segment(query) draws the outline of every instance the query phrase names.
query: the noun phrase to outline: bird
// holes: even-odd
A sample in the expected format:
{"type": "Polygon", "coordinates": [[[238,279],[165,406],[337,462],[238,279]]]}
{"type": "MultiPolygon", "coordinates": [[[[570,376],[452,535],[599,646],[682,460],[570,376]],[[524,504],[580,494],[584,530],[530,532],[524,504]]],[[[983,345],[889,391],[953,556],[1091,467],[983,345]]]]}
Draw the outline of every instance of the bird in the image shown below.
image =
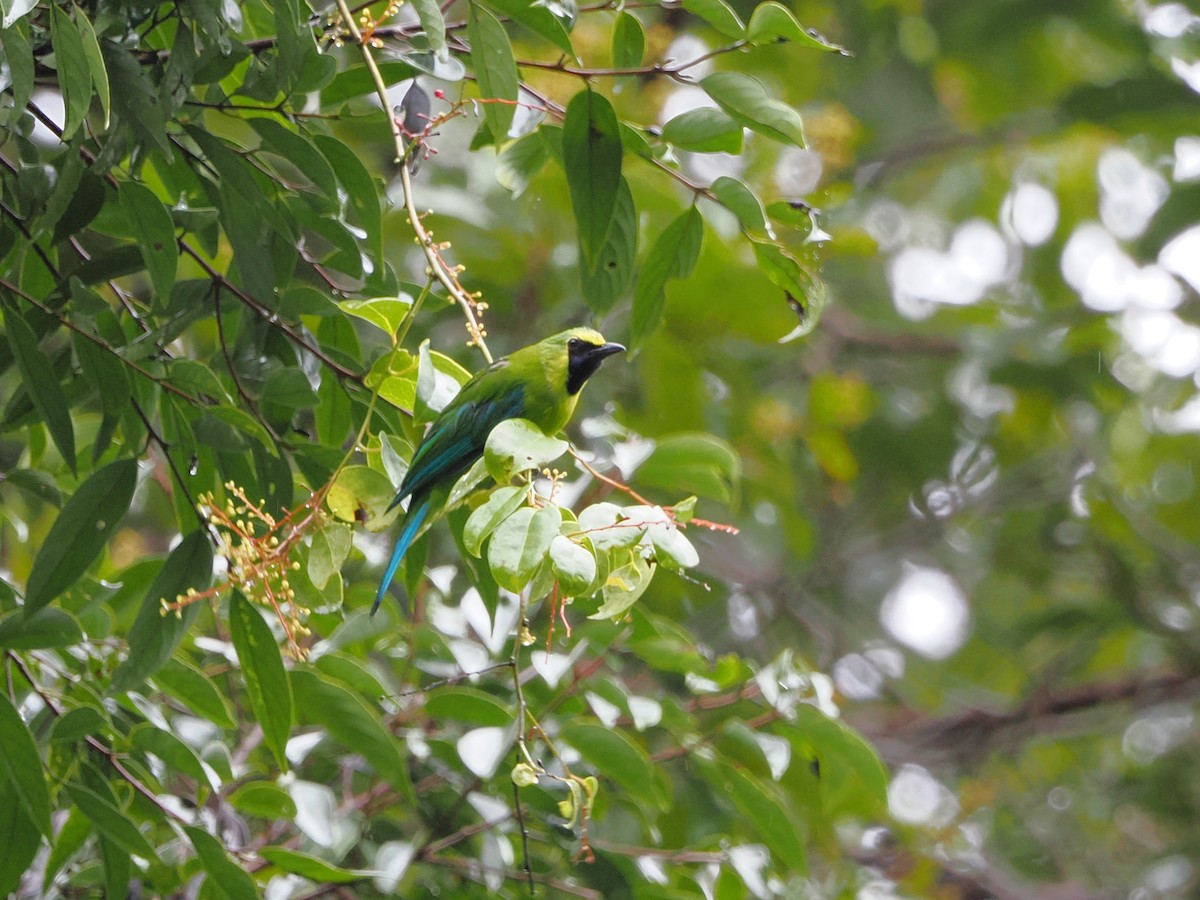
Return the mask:
{"type": "Polygon", "coordinates": [[[574,411],[582,388],[607,357],[625,351],[623,344],[607,342],[597,330],[581,326],[563,331],[499,359],[470,379],[431,424],[412,457],[408,470],[388,510],[410,499],[400,532],[371,609],[374,616],[402,561],[431,512],[440,489],[448,489],[482,456],[489,433],[501,422],[516,418],[526,418],[548,435],[554,435],[566,425],[574,411]]]}

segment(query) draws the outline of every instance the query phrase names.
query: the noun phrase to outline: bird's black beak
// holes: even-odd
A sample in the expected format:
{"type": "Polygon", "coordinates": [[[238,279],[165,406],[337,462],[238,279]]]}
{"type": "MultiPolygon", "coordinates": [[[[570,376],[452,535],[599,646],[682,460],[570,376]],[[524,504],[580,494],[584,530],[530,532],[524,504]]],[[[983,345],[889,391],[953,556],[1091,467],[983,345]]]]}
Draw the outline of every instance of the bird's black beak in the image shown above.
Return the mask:
{"type": "Polygon", "coordinates": [[[588,356],[598,361],[602,360],[617,353],[623,352],[627,349],[624,345],[613,342],[608,342],[597,347],[589,352],[588,356]]]}

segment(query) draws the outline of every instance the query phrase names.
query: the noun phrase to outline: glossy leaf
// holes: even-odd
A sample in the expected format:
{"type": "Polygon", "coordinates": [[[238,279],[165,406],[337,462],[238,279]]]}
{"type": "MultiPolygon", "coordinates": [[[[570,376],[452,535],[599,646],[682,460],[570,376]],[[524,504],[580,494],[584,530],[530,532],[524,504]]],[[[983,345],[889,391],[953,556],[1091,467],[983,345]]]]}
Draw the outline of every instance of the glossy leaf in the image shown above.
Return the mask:
{"type": "Polygon", "coordinates": [[[655,571],[655,566],[649,563],[640,555],[635,552],[630,554],[628,561],[610,571],[602,586],[603,603],[588,619],[617,619],[626,614],[631,607],[640,599],[650,585],[655,571]]]}
{"type": "Polygon", "coordinates": [[[534,424],[524,419],[510,419],[502,422],[492,430],[486,441],[484,456],[488,472],[498,484],[505,484],[519,474],[530,471],[539,471],[565,454],[569,446],[566,441],[546,435],[534,424]]]}
{"type": "Polygon", "coordinates": [[[499,727],[506,727],[512,723],[514,716],[513,711],[499,699],[478,689],[466,687],[446,687],[438,690],[430,694],[425,705],[426,711],[435,718],[452,720],[474,726],[499,727]]]}
{"type": "Polygon", "coordinates": [[[754,251],[761,270],[771,282],[784,291],[786,298],[796,311],[800,320],[798,326],[784,338],[790,340],[810,333],[820,320],[826,301],[825,285],[811,273],[784,248],[776,244],[763,241],[753,241],[754,251]]]}
{"type": "Polygon", "coordinates": [[[562,729],[561,737],[569,744],[602,776],[613,781],[627,791],[642,796],[654,796],[656,779],[654,770],[645,751],[621,731],[590,722],[574,722],[562,729]]]}
{"type": "Polygon", "coordinates": [[[235,728],[232,708],[228,700],[209,676],[188,662],[174,658],[153,675],[154,684],[165,693],[206,720],[224,728],[235,728]]]}
{"type": "Polygon", "coordinates": [[[662,135],[664,140],[684,150],[695,152],[711,152],[740,153],[743,143],[743,126],[722,110],[710,107],[700,107],[675,116],[664,125],[662,135]]]}
{"type": "Polygon", "coordinates": [[[787,41],[813,48],[848,55],[843,47],[828,41],[815,32],[803,29],[787,7],[773,0],[768,0],[755,6],[746,30],[746,39],[753,44],[761,44],[777,41],[787,41]]]}
{"type": "Polygon", "coordinates": [[[237,652],[248,698],[255,717],[262,728],[264,741],[280,768],[285,771],[289,768],[285,750],[293,721],[293,702],[291,685],[284,667],[277,642],[259,611],[237,590],[231,593],[229,607],[231,640],[237,652]]]}
{"type": "Polygon", "coordinates": [[[435,0],[413,0],[413,4],[430,46],[436,55],[442,56],[446,55],[446,31],[445,22],[440,3],[435,0]]]}
{"type": "Polygon", "coordinates": [[[584,259],[588,265],[594,265],[603,247],[615,212],[621,179],[622,147],[617,117],[609,101],[601,95],[589,89],[576,94],[567,107],[563,125],[563,152],[564,166],[584,259]]]}
{"type": "Polygon", "coordinates": [[[766,213],[761,202],[755,193],[743,182],[728,176],[722,176],[713,181],[711,189],[721,204],[736,216],[744,228],[751,231],[764,231],[767,227],[766,213]]]}
{"type": "Polygon", "coordinates": [[[99,44],[95,28],[90,18],[72,3],[75,24],[78,28],[93,90],[103,112],[103,126],[106,130],[110,124],[111,95],[107,70],[99,44]]]}
{"type": "Polygon", "coordinates": [[[522,486],[508,486],[499,488],[491,494],[485,502],[473,510],[464,527],[463,534],[463,542],[466,549],[477,558],[481,555],[483,544],[497,526],[525,503],[529,490],[522,486]]]}
{"type": "Polygon", "coordinates": [[[618,15],[613,27],[612,46],[612,54],[613,66],[617,68],[634,68],[642,66],[645,50],[645,31],[639,18],[627,10],[622,10],[618,15]]]}
{"type": "Polygon", "coordinates": [[[805,146],[802,121],[799,113],[784,103],[771,97],[761,82],[750,76],[737,72],[719,72],[704,78],[700,85],[708,94],[732,119],[753,130],[775,140],[801,147],[805,146]]]}
{"type": "Polygon", "coordinates": [[[353,299],[340,301],[337,306],[344,312],[371,323],[390,336],[395,335],[411,311],[413,304],[413,298],[405,293],[395,297],[379,297],[362,300],[353,299]]]}
{"type": "Polygon", "coordinates": [[[563,594],[571,597],[584,595],[593,587],[597,574],[597,563],[594,554],[585,547],[560,534],[554,537],[549,548],[549,557],[553,574],[563,594]]]}
{"type": "Polygon", "coordinates": [[[83,636],[79,623],[69,612],[53,607],[46,607],[32,615],[26,615],[19,609],[0,619],[0,648],[13,650],[47,649],[74,645],[82,641],[83,636]]]}
{"type": "Polygon", "coordinates": [[[27,587],[25,609],[26,615],[32,615],[43,608],[77,580],[96,558],[120,523],[131,502],[137,481],[137,462],[132,459],[121,459],[96,472],[78,488],[60,512],[35,559],[27,587]]]}
{"type": "Polygon", "coordinates": [[[54,46],[58,80],[65,108],[65,120],[63,126],[63,139],[70,139],[82,124],[87,114],[92,97],[92,79],[89,67],[88,54],[81,31],[75,24],[64,8],[56,4],[51,7],[50,18],[51,39],[54,46]]]}
{"type": "Polygon", "coordinates": [[[562,8],[557,4],[551,5],[529,0],[487,0],[488,4],[499,12],[550,43],[572,60],[577,60],[570,38],[569,31],[562,17],[551,12],[552,8],[562,8]]]}
{"type": "Polygon", "coordinates": [[[318,883],[343,884],[363,880],[365,873],[358,873],[331,865],[315,856],[282,847],[263,847],[258,854],[284,872],[288,872],[318,883]]]}
{"type": "Polygon", "coordinates": [[[200,828],[184,826],[185,831],[194,848],[207,876],[208,882],[218,892],[231,900],[253,900],[258,897],[259,893],[251,876],[229,857],[221,843],[212,835],[200,828]]]}
{"type": "Polygon", "coordinates": [[[723,35],[736,39],[744,37],[746,29],[740,18],[730,5],[722,0],[683,0],[683,7],[686,11],[698,16],[707,22],[715,29],[723,35]]]}
{"type": "Polygon", "coordinates": [[[537,509],[523,507],[507,518],[492,534],[488,549],[488,562],[492,575],[500,586],[515,593],[522,591],[545,559],[553,538],[557,535],[561,524],[561,514],[556,506],[548,506],[537,509]]]}

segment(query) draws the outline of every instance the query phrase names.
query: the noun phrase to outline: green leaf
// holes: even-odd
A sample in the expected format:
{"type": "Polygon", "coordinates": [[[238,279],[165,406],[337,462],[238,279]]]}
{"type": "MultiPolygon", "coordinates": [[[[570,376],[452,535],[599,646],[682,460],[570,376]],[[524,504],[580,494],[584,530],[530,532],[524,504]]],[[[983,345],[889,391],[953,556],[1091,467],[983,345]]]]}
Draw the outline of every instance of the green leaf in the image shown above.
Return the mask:
{"type": "Polygon", "coordinates": [[[637,519],[641,518],[640,510],[644,510],[651,515],[657,514],[657,521],[652,521],[648,527],[646,533],[655,550],[655,561],[674,569],[692,568],[699,563],[699,556],[692,544],[669,518],[661,508],[639,507],[641,508],[628,508],[624,511],[630,518],[637,519]]]}
{"type": "Polygon", "coordinates": [[[737,13],[723,0],[683,0],[683,9],[701,18],[722,34],[735,39],[742,39],[745,35],[746,29],[737,13]]]}
{"type": "Polygon", "coordinates": [[[561,513],[555,505],[535,509],[528,507],[519,509],[503,522],[492,535],[488,550],[488,563],[494,578],[500,586],[515,593],[522,591],[545,559],[551,543],[561,525],[561,513]]]}
{"type": "Polygon", "coordinates": [[[314,534],[308,558],[308,576],[318,590],[323,590],[331,577],[339,572],[349,553],[352,543],[352,532],[349,527],[336,523],[330,523],[314,534]]]}
{"type": "Polygon", "coordinates": [[[831,820],[850,815],[870,818],[887,810],[888,775],[874,748],[857,732],[840,720],[829,717],[810,704],[801,704],[795,708],[795,722],[779,725],[775,730],[791,742],[794,754],[799,758],[816,760],[819,765],[819,780],[822,810],[831,820]]]}
{"type": "Polygon", "coordinates": [[[414,418],[421,423],[431,421],[457,395],[459,388],[472,376],[461,365],[443,354],[431,350],[428,339],[419,344],[414,418]]]}
{"type": "Polygon", "coordinates": [[[66,462],[74,473],[76,469],[75,442],[74,431],[65,396],[48,358],[40,350],[37,337],[24,318],[10,302],[4,302],[3,307],[5,328],[9,345],[29,398],[66,462]]]}
{"type": "Polygon", "coordinates": [[[528,491],[525,486],[510,486],[499,488],[490,495],[486,501],[472,512],[463,529],[463,544],[467,551],[477,558],[481,556],[483,543],[498,525],[524,504],[528,491]]]}
{"type": "Polygon", "coordinates": [[[213,888],[218,895],[233,900],[257,900],[259,893],[251,876],[229,857],[220,841],[204,830],[190,826],[183,826],[207,875],[207,886],[213,888]]]}
{"type": "Polygon", "coordinates": [[[85,738],[98,733],[108,724],[106,719],[96,708],[89,706],[81,706],[69,710],[54,720],[50,734],[50,742],[73,743],[81,741],[85,738]]]}
{"type": "Polygon", "coordinates": [[[795,339],[811,332],[819,322],[826,302],[826,294],[823,282],[811,274],[789,252],[779,245],[763,241],[752,241],[756,258],[760,269],[767,278],[784,292],[787,299],[800,317],[799,325],[782,340],[786,341],[795,339]]]}
{"type": "Polygon", "coordinates": [[[297,811],[294,801],[285,789],[273,782],[265,781],[252,781],[238,787],[228,798],[230,804],[236,809],[248,815],[271,820],[294,819],[297,811]]]}
{"type": "Polygon", "coordinates": [[[62,139],[69,140],[83,123],[89,108],[92,95],[92,79],[89,67],[88,53],[80,30],[61,6],[56,4],[51,6],[50,21],[51,38],[60,89],[62,93],[65,112],[62,139]]]}
{"type": "Polygon", "coordinates": [[[478,3],[472,3],[469,8],[468,37],[471,43],[471,54],[480,93],[484,100],[483,106],[485,119],[497,146],[501,146],[506,140],[514,118],[519,88],[519,77],[511,44],[502,24],[497,17],[478,3]]]}
{"type": "Polygon", "coordinates": [[[595,581],[597,573],[597,563],[594,554],[584,546],[560,534],[554,537],[548,549],[552,572],[564,595],[571,597],[582,596],[588,593],[595,581]]]}
{"type": "Polygon", "coordinates": [[[25,613],[30,616],[43,608],[79,578],[95,559],[119,524],[130,504],[137,481],[137,461],[128,457],[114,462],[96,472],[76,490],[55,521],[37,555],[27,584],[25,613]]]}
{"type": "Polygon", "coordinates": [[[743,145],[743,126],[722,110],[709,107],[701,107],[675,116],[664,125],[662,134],[663,140],[684,150],[695,152],[711,152],[740,153],[743,145]]]}
{"type": "Polygon", "coordinates": [[[788,8],[773,0],[769,0],[755,7],[746,30],[746,38],[752,44],[761,44],[779,41],[790,41],[812,48],[849,55],[844,48],[827,40],[815,32],[802,28],[788,8]]]}
{"type": "Polygon", "coordinates": [[[366,233],[366,243],[370,256],[377,261],[382,260],[382,214],[376,181],[357,154],[341,141],[329,135],[314,134],[312,140],[319,151],[326,157],[346,193],[348,202],[358,218],[358,223],[366,233]]]}
{"type": "Polygon", "coordinates": [[[352,871],[331,865],[314,856],[285,848],[269,846],[258,851],[259,855],[283,871],[295,874],[318,883],[341,884],[362,880],[371,874],[352,871]]]}
{"type": "Polygon", "coordinates": [[[626,179],[621,177],[613,220],[604,244],[592,267],[581,259],[580,272],[582,292],[590,307],[597,313],[604,313],[611,309],[628,288],[632,275],[638,240],[638,220],[633,198],[626,179]]]}
{"type": "Polygon", "coordinates": [[[110,122],[111,93],[107,71],[94,26],[88,16],[73,4],[74,20],[78,26],[88,67],[91,82],[102,109],[104,117],[103,128],[108,129],[110,122]]]}
{"type": "Polygon", "coordinates": [[[539,471],[566,453],[569,447],[566,441],[545,435],[536,425],[526,419],[510,419],[502,422],[491,431],[485,444],[484,457],[488,472],[498,484],[505,484],[518,474],[529,471],[539,471]]]}
{"type": "Polygon", "coordinates": [[[172,601],[190,589],[205,590],[212,579],[213,551],[205,531],[197,530],[187,535],[168,556],[146,593],[127,639],[130,649],[129,655],[113,675],[113,689],[123,691],[139,686],[143,681],[166,665],[176,647],[199,611],[201,604],[193,603],[176,615],[164,615],[163,600],[172,601]]]}
{"type": "Polygon", "coordinates": [[[745,229],[753,231],[762,231],[767,229],[766,213],[761,202],[755,193],[741,181],[728,176],[719,176],[712,184],[710,188],[722,205],[736,216],[745,229]]]}
{"type": "Polygon", "coordinates": [[[617,117],[608,100],[589,88],[573,96],[566,110],[563,126],[563,162],[584,257],[588,266],[594,266],[604,245],[615,211],[620,183],[623,151],[617,117]]]}
{"type": "Polygon", "coordinates": [[[39,501],[61,508],[62,504],[62,495],[54,478],[46,472],[36,469],[17,468],[4,473],[3,482],[18,488],[39,501]]]}
{"type": "MultiPolygon", "coordinates": [[[[0,40],[3,44],[5,56],[9,66],[10,90],[13,97],[13,105],[8,114],[8,123],[12,124],[22,115],[32,94],[34,84],[35,66],[32,48],[23,26],[17,25],[10,18],[6,10],[3,20],[3,30],[0,30],[0,40]]],[[[4,893],[4,888],[0,886],[0,893],[4,893]]],[[[30,3],[28,8],[32,9],[34,4],[30,3]]]]}
{"type": "Polygon", "coordinates": [[[321,725],[351,752],[359,754],[367,761],[379,776],[410,798],[414,797],[405,757],[400,753],[398,742],[381,722],[382,714],[340,682],[307,669],[295,668],[290,675],[298,705],[305,718],[321,725]]]}
{"type": "Polygon", "coordinates": [[[417,13],[419,20],[428,40],[430,48],[440,57],[445,57],[447,53],[445,21],[438,0],[413,0],[413,5],[417,13]]]}
{"type": "Polygon", "coordinates": [[[236,589],[230,596],[229,613],[231,639],[238,656],[252,710],[262,729],[264,741],[273,754],[280,768],[285,771],[289,768],[285,751],[293,720],[293,701],[291,687],[275,638],[259,611],[236,589]]]}
{"type": "Polygon", "coordinates": [[[0,620],[0,647],[11,650],[47,649],[75,645],[83,640],[82,630],[74,617],[66,611],[49,606],[31,615],[25,615],[19,609],[0,620]]]}
{"type": "Polygon", "coordinates": [[[635,477],[638,483],[675,492],[693,493],[726,502],[732,498],[741,474],[740,461],[735,450],[727,443],[707,433],[681,433],[661,438],[649,458],[637,469],[635,477]]]}
{"type": "Polygon", "coordinates": [[[488,4],[504,15],[551,43],[574,62],[578,59],[571,43],[568,29],[561,17],[552,13],[548,5],[536,0],[487,0],[488,4]]]}
{"type": "Polygon", "coordinates": [[[64,788],[71,800],[92,823],[98,833],[129,854],[136,855],[151,861],[158,861],[154,848],[129,817],[107,799],[79,783],[67,783],[64,788]]]}
{"type": "Polygon", "coordinates": [[[138,182],[122,181],[119,190],[120,205],[136,239],[157,297],[164,303],[170,296],[178,266],[178,248],[175,235],[175,227],[167,208],[151,190],[138,182]]]}
{"type": "Polygon", "coordinates": [[[293,131],[274,119],[262,117],[249,120],[249,124],[259,135],[263,148],[287,160],[326,197],[333,200],[337,199],[337,178],[329,162],[304,135],[293,131]]]}
{"type": "Polygon", "coordinates": [[[131,730],[128,736],[132,747],[140,752],[152,754],[160,759],[170,771],[180,773],[191,778],[199,785],[204,785],[215,789],[220,786],[210,781],[210,775],[201,764],[195,752],[186,744],[172,733],[147,723],[140,723],[131,730]]]}
{"type": "Polygon", "coordinates": [[[406,318],[410,313],[414,302],[412,297],[406,294],[400,294],[395,297],[379,297],[361,300],[346,300],[338,302],[338,306],[343,312],[371,323],[391,337],[395,336],[406,318]]]}
{"type": "Polygon", "coordinates": [[[224,728],[236,728],[231,703],[205,673],[188,662],[172,657],[153,677],[156,686],[166,694],[212,724],[224,728]]]}
{"type": "Polygon", "coordinates": [[[328,491],[326,503],[331,512],[343,522],[363,524],[370,532],[385,529],[397,515],[396,508],[389,514],[388,509],[395,494],[395,489],[386,475],[366,466],[346,466],[340,472],[328,491]]]}
{"type": "Polygon", "coordinates": [[[96,390],[106,417],[118,418],[127,410],[132,391],[126,366],[116,354],[100,347],[94,342],[77,333],[72,333],[72,343],[76,358],[84,375],[96,390]]]}
{"type": "Polygon", "coordinates": [[[0,833],[6,837],[0,844],[0,896],[14,896],[41,846],[41,835],[37,826],[31,819],[19,799],[16,785],[8,780],[0,778],[0,833]]]}
{"type": "MultiPolygon", "coordinates": [[[[322,106],[328,108],[375,91],[375,84],[371,72],[363,63],[341,71],[335,77],[321,92],[322,106]]],[[[405,62],[397,60],[380,60],[377,65],[385,84],[392,85],[413,77],[414,73],[413,67],[405,62]]]]}
{"type": "Polygon", "coordinates": [[[639,68],[643,63],[645,48],[645,34],[644,29],[638,17],[626,10],[622,10],[618,15],[613,27],[612,48],[613,66],[620,69],[639,68]]]}
{"type": "Polygon", "coordinates": [[[651,248],[639,274],[634,294],[631,330],[631,345],[640,344],[660,325],[663,315],[665,285],[671,278],[685,278],[689,276],[699,256],[703,238],[703,221],[698,209],[691,207],[664,230],[651,248]]]}
{"type": "Polygon", "coordinates": [[[637,602],[648,587],[653,578],[655,567],[635,551],[631,553],[629,561],[623,565],[610,571],[602,587],[603,603],[598,610],[587,618],[594,620],[609,619],[614,620],[622,616],[637,602]]]}
{"type": "Polygon", "coordinates": [[[37,748],[32,735],[5,692],[0,701],[0,769],[12,785],[21,806],[41,834],[52,840],[53,836],[50,820],[50,806],[49,793],[37,748]]]}
{"type": "Polygon", "coordinates": [[[621,730],[589,722],[574,722],[563,727],[560,733],[561,738],[577,750],[587,763],[601,775],[616,783],[633,796],[646,799],[657,794],[655,772],[647,754],[621,730]]]}
{"type": "Polygon", "coordinates": [[[623,510],[617,505],[607,502],[601,502],[585,508],[579,515],[579,535],[588,537],[596,551],[602,553],[615,549],[631,547],[639,542],[646,529],[646,524],[625,519],[623,510]]]}
{"type": "Polygon", "coordinates": [[[486,727],[507,727],[513,722],[514,711],[494,696],[474,688],[456,686],[440,688],[430,693],[424,707],[427,714],[436,720],[447,719],[473,726],[486,727]]]}
{"type": "Polygon", "coordinates": [[[761,82],[747,75],[736,72],[720,72],[707,76],[699,84],[717,104],[734,120],[755,131],[780,142],[793,144],[799,147],[805,147],[802,122],[799,112],[769,96],[761,82]]]}
{"type": "Polygon", "coordinates": [[[726,762],[720,761],[714,764],[707,762],[702,764],[710,774],[710,781],[729,798],[742,817],[750,824],[787,870],[803,872],[807,869],[806,850],[798,826],[779,797],[758,779],[726,762]]]}
{"type": "Polygon", "coordinates": [[[531,181],[542,169],[550,156],[550,150],[544,131],[539,128],[505,145],[498,155],[495,175],[497,182],[508,190],[516,197],[523,193],[531,181]]]}

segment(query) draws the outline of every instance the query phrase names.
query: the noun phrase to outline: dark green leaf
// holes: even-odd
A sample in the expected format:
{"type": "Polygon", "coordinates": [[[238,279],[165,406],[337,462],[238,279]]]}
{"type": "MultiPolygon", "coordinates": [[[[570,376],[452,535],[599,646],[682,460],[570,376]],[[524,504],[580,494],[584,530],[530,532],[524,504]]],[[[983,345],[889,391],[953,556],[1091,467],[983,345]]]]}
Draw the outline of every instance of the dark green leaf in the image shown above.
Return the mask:
{"type": "Polygon", "coordinates": [[[474,2],[469,8],[468,35],[472,49],[472,59],[481,96],[483,101],[485,119],[497,145],[503,145],[513,121],[519,85],[518,73],[510,42],[502,24],[492,13],[474,2]]]}
{"type": "MultiPolygon", "coordinates": [[[[341,71],[321,92],[322,104],[328,107],[374,92],[375,86],[370,70],[361,64],[341,71]]],[[[394,85],[412,77],[415,70],[407,63],[395,60],[379,61],[378,67],[385,84],[394,85]]]]}
{"type": "Polygon", "coordinates": [[[336,200],[337,195],[337,180],[334,172],[328,161],[304,135],[289,129],[274,119],[266,118],[250,119],[250,124],[261,138],[263,148],[287,160],[301,172],[325,197],[336,200]]]}
{"type": "Polygon", "coordinates": [[[37,337],[24,318],[10,302],[3,303],[5,329],[13,356],[30,399],[67,464],[75,472],[76,464],[74,431],[66,399],[58,379],[47,357],[40,350],[37,337]]]}
{"type": "Polygon", "coordinates": [[[721,110],[709,107],[702,107],[677,115],[665,124],[662,135],[664,140],[684,150],[695,152],[713,152],[740,153],[743,142],[743,126],[721,110]]]}
{"type": "Polygon", "coordinates": [[[82,124],[87,114],[92,96],[92,80],[89,68],[88,55],[80,29],[61,6],[56,4],[51,6],[50,21],[51,38],[59,84],[65,108],[65,118],[63,128],[63,140],[70,139],[82,124]]]}
{"type": "Polygon", "coordinates": [[[232,708],[228,700],[207,675],[187,662],[172,657],[152,678],[159,689],[209,722],[220,727],[229,728],[235,727],[232,708]]]}
{"type": "Polygon", "coordinates": [[[239,660],[252,710],[263,731],[264,741],[273,754],[280,768],[285,771],[289,768],[285,751],[293,720],[293,702],[291,686],[274,636],[257,608],[236,590],[231,593],[229,608],[231,638],[239,660]]]}
{"type": "Polygon", "coordinates": [[[672,278],[685,278],[689,276],[699,256],[703,238],[703,223],[701,215],[695,207],[691,207],[664,229],[651,249],[638,277],[633,299],[633,319],[631,327],[631,343],[637,345],[644,341],[661,323],[663,313],[665,284],[672,278]]]}
{"type": "Polygon", "coordinates": [[[604,313],[611,309],[624,294],[631,281],[638,240],[638,223],[636,207],[626,179],[622,176],[611,226],[593,268],[584,262],[581,254],[580,277],[583,296],[591,308],[598,313],[604,313]]]}
{"type": "Polygon", "coordinates": [[[123,181],[119,191],[120,203],[137,242],[153,285],[156,296],[163,302],[170,296],[178,265],[178,248],[176,242],[174,224],[165,206],[154,193],[142,184],[131,181],[123,181]]]}
{"type": "Polygon", "coordinates": [[[5,694],[0,700],[0,770],[10,782],[20,804],[36,829],[48,838],[52,838],[49,793],[34,739],[17,710],[5,694]]]}
{"type": "Polygon", "coordinates": [[[18,611],[13,612],[0,621],[0,647],[13,650],[45,649],[75,645],[83,640],[82,630],[72,615],[58,608],[47,607],[30,616],[18,611]]]}
{"type": "Polygon", "coordinates": [[[637,16],[626,10],[622,10],[618,15],[613,27],[612,48],[613,67],[624,69],[641,67],[645,51],[645,34],[643,26],[637,16]]]}
{"type": "Polygon", "coordinates": [[[684,433],[667,436],[659,440],[653,453],[636,471],[637,483],[680,493],[693,493],[728,502],[734,494],[741,472],[739,457],[731,446],[715,436],[702,433],[684,433]]]}
{"type": "Polygon", "coordinates": [[[169,771],[190,777],[199,785],[210,786],[209,775],[204,769],[194,751],[186,744],[172,733],[147,723],[140,723],[131,730],[128,736],[131,746],[136,750],[156,756],[166,765],[169,771]]]}
{"type": "Polygon", "coordinates": [[[199,611],[201,604],[193,603],[177,614],[164,614],[163,601],[173,601],[189,589],[204,590],[210,582],[212,575],[213,552],[206,533],[201,529],[187,535],[169,555],[147,591],[128,635],[129,655],[113,675],[114,690],[123,691],[136,687],[164,666],[199,611]]]}
{"type": "Polygon", "coordinates": [[[575,95],[567,107],[563,128],[563,148],[564,166],[581,244],[587,265],[594,265],[604,245],[615,211],[621,178],[622,148],[617,117],[609,101],[600,94],[588,89],[575,95]]]}
{"type": "Polygon", "coordinates": [[[95,389],[100,400],[106,416],[119,417],[127,411],[131,395],[131,387],[126,366],[115,353],[101,347],[91,340],[75,332],[72,336],[72,344],[82,372],[95,389]]]}
{"type": "Polygon", "coordinates": [[[516,197],[521,195],[534,177],[540,172],[549,158],[550,152],[543,130],[538,129],[504,146],[497,158],[496,180],[516,197]]]}
{"type": "Polygon", "coordinates": [[[90,706],[81,706],[67,711],[54,720],[49,739],[53,742],[73,743],[100,732],[108,723],[104,716],[95,708],[90,706]]]}
{"type": "Polygon", "coordinates": [[[37,825],[30,817],[21,801],[15,784],[8,779],[0,779],[0,834],[6,837],[0,843],[0,897],[14,895],[41,845],[41,834],[37,825]]]}
{"type": "Polygon", "coordinates": [[[742,817],[750,824],[787,870],[803,872],[807,869],[806,851],[799,827],[776,792],[754,777],[726,762],[707,763],[713,785],[727,795],[742,817]]]}
{"type": "Polygon", "coordinates": [[[297,668],[290,674],[298,705],[307,720],[319,723],[350,751],[362,755],[379,776],[409,797],[413,797],[413,789],[409,778],[407,761],[400,752],[397,741],[381,722],[381,713],[340,682],[306,669],[297,668]]]}
{"type": "Polygon", "coordinates": [[[259,893],[251,876],[229,857],[220,841],[202,829],[189,826],[183,826],[207,875],[208,884],[220,895],[231,900],[257,900],[259,893]]]}
{"type": "Polygon", "coordinates": [[[288,792],[275,783],[267,781],[252,781],[242,785],[227,798],[232,806],[245,814],[272,820],[293,819],[297,812],[295,804],[288,792]]]}
{"type": "Polygon", "coordinates": [[[312,141],[330,163],[346,193],[349,204],[358,218],[358,223],[366,233],[367,249],[374,260],[382,260],[382,217],[376,181],[357,154],[341,141],[331,136],[315,134],[312,141]]]}
{"type": "Polygon", "coordinates": [[[801,147],[805,146],[802,121],[799,113],[788,105],[769,96],[761,82],[747,75],[736,72],[719,72],[704,78],[699,84],[717,104],[734,120],[751,129],[775,140],[801,147]]]}
{"type": "Polygon", "coordinates": [[[34,562],[27,586],[25,612],[29,616],[41,609],[77,580],[95,559],[119,524],[130,504],[137,481],[137,462],[131,458],[116,461],[96,472],[72,495],[55,521],[34,562]]]}
{"type": "Polygon", "coordinates": [[[89,788],[77,783],[69,783],[64,787],[72,801],[92,823],[99,834],[111,841],[127,853],[139,856],[150,861],[158,861],[154,848],[130,818],[110,801],[89,788]]]}

